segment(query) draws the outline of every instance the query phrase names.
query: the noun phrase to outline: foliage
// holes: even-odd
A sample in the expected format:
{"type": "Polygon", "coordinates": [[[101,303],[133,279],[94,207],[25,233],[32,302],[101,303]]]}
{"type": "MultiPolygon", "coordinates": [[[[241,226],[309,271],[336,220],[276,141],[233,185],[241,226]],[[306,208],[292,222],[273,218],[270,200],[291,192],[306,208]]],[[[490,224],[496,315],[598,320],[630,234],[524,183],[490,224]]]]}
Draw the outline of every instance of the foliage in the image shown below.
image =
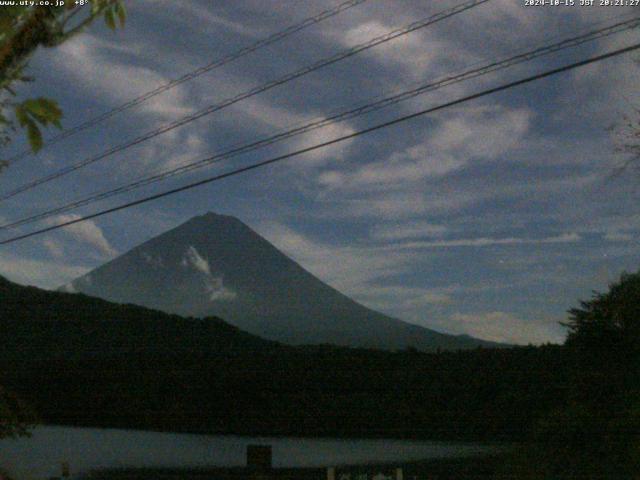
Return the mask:
{"type": "MultiPolygon", "coordinates": [[[[16,94],[15,85],[32,80],[23,73],[32,54],[40,47],[50,48],[61,44],[81,32],[97,17],[102,15],[108,27],[115,30],[117,24],[124,25],[126,14],[123,0],[89,0],[90,9],[76,4],[79,2],[68,1],[65,6],[5,6],[0,9],[0,147],[9,143],[18,126],[25,130],[29,144],[33,151],[38,151],[43,145],[41,127],[53,125],[61,129],[62,112],[54,100],[44,98],[30,99],[19,101],[15,100],[16,94]],[[87,13],[79,22],[75,17],[79,12],[87,13]]],[[[7,164],[0,161],[0,169],[7,164]]]]}
{"type": "Polygon", "coordinates": [[[623,114],[619,123],[609,129],[613,133],[614,137],[615,152],[622,154],[625,158],[624,162],[620,165],[619,170],[621,172],[632,167],[640,169],[640,165],[638,161],[640,160],[640,110],[636,106],[631,114],[623,114]]]}
{"type": "Polygon", "coordinates": [[[26,130],[29,143],[34,151],[40,150],[42,146],[42,136],[38,125],[45,126],[52,124],[62,129],[60,121],[62,116],[62,112],[55,101],[41,97],[34,99],[30,99],[16,105],[14,110],[17,119],[20,126],[26,130]]]}
{"type": "Polygon", "coordinates": [[[28,435],[29,428],[35,423],[35,416],[31,408],[22,401],[19,397],[0,386],[0,439],[9,437],[9,438],[28,435]]]}
{"type": "Polygon", "coordinates": [[[618,281],[610,285],[609,291],[605,293],[594,292],[591,300],[580,302],[580,307],[569,309],[569,321],[564,324],[569,330],[566,342],[568,346],[578,347],[607,355],[619,355],[622,348],[625,353],[637,352],[640,348],[640,272],[633,274],[623,273],[618,281]]]}
{"type": "Polygon", "coordinates": [[[538,474],[537,478],[636,478],[640,472],[640,337],[640,273],[631,274],[624,273],[617,282],[612,283],[606,293],[594,292],[590,300],[580,302],[580,306],[569,310],[569,321],[563,324],[569,329],[565,347],[572,362],[565,404],[548,412],[535,425],[531,442],[518,458],[529,470],[538,474]]]}
{"type": "Polygon", "coordinates": [[[630,409],[610,409],[611,405],[602,405],[598,408],[583,404],[572,402],[568,406],[553,411],[538,423],[526,451],[521,452],[521,459],[525,459],[528,471],[538,473],[540,478],[572,479],[576,478],[593,479],[612,478],[633,478],[639,471],[637,430],[640,426],[639,417],[630,409]]]}

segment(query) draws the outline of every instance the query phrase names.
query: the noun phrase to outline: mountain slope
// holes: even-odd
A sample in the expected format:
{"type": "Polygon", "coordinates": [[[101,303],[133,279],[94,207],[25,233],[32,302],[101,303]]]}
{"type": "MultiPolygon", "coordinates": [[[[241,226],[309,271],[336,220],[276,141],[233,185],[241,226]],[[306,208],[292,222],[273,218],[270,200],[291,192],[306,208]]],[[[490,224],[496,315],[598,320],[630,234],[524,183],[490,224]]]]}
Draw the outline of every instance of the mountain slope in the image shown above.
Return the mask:
{"type": "Polygon", "coordinates": [[[217,316],[242,329],[265,338],[293,344],[312,344],[327,343],[348,346],[394,349],[412,346],[423,350],[471,348],[481,345],[495,345],[465,336],[446,335],[389,317],[362,306],[313,276],[236,218],[210,213],[192,219],[176,228],[156,237],[63,287],[67,291],[84,293],[118,303],[131,303],[185,316],[217,316]]]}

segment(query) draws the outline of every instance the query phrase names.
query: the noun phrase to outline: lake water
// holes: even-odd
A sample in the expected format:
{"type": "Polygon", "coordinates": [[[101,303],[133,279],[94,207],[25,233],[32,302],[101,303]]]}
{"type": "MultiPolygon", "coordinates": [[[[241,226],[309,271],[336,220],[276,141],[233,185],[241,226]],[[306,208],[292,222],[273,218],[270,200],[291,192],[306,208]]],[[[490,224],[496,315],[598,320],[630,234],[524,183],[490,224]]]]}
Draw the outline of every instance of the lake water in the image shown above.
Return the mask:
{"type": "Polygon", "coordinates": [[[273,446],[273,464],[277,467],[309,467],[367,463],[374,462],[398,462],[434,458],[476,455],[490,451],[490,447],[475,444],[420,441],[345,439],[280,438],[177,434],[127,430],[78,428],[49,426],[43,426],[35,429],[31,438],[12,440],[0,440],[0,467],[18,480],[42,479],[60,475],[62,461],[70,463],[72,475],[97,468],[124,467],[187,467],[210,466],[244,466],[246,459],[246,445],[251,444],[268,444],[273,446]]]}

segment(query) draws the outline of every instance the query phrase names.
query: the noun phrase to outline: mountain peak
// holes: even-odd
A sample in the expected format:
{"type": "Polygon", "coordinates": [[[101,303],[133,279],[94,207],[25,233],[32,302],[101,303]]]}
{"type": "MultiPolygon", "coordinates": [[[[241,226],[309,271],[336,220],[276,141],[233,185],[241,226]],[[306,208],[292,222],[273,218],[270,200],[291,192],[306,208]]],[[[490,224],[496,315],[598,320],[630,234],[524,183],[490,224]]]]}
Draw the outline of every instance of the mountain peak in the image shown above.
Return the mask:
{"type": "Polygon", "coordinates": [[[236,217],[228,215],[218,213],[210,211],[198,216],[192,218],[195,219],[200,219],[210,221],[240,221],[236,217]]]}
{"type": "MultiPolygon", "coordinates": [[[[213,212],[207,212],[193,217],[172,230],[173,231],[180,231],[185,234],[186,230],[191,230],[195,229],[197,231],[206,230],[210,232],[208,235],[215,235],[215,229],[221,229],[225,230],[230,229],[245,229],[250,232],[250,228],[246,224],[236,217],[229,215],[221,214],[213,212]]],[[[210,236],[206,238],[211,238],[210,236]]]]}

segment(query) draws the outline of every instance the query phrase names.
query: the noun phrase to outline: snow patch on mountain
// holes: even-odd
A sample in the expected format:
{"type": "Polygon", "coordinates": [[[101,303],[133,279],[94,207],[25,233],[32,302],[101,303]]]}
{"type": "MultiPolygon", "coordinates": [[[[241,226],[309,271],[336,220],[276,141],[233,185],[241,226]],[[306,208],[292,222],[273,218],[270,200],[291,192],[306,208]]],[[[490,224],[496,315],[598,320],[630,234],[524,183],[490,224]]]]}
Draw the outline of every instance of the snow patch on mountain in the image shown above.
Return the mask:
{"type": "Polygon", "coordinates": [[[202,257],[194,246],[190,246],[187,250],[181,264],[184,267],[188,267],[190,266],[194,268],[198,271],[206,275],[211,275],[210,265],[207,260],[202,257]]]}
{"type": "Polygon", "coordinates": [[[141,255],[144,260],[149,264],[154,267],[159,268],[163,268],[165,267],[163,259],[160,257],[155,257],[150,254],[146,252],[142,252],[141,255]]]}
{"type": "Polygon", "coordinates": [[[199,253],[195,247],[189,246],[180,264],[186,268],[191,267],[195,269],[202,277],[205,291],[209,297],[209,300],[213,302],[218,301],[229,301],[235,299],[237,295],[234,291],[225,287],[223,281],[223,276],[214,276],[211,272],[211,268],[209,262],[199,253]]]}
{"type": "Polygon", "coordinates": [[[232,290],[225,287],[223,283],[223,278],[221,277],[213,278],[215,277],[210,277],[205,285],[205,289],[209,296],[210,301],[214,302],[217,301],[227,301],[234,300],[238,295],[232,290]]]}

